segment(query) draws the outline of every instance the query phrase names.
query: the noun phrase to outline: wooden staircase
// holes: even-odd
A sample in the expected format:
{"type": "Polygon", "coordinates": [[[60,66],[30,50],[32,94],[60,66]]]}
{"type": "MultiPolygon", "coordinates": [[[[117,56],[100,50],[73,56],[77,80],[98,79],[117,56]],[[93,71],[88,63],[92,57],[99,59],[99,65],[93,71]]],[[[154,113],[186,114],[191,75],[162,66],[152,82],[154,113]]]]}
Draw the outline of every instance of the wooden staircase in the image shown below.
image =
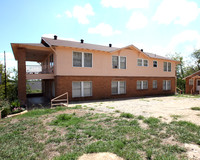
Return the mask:
{"type": "Polygon", "coordinates": [[[51,100],[51,108],[54,106],[64,106],[68,107],[68,101],[69,103],[68,98],[68,92],[65,93],[56,97],[51,100]]]}

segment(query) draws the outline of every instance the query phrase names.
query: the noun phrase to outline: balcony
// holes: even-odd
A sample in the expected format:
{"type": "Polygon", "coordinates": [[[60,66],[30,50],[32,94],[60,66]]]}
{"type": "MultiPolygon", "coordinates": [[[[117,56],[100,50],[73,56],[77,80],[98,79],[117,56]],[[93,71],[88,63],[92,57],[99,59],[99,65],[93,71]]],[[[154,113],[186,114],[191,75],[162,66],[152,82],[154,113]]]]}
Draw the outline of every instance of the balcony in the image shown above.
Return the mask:
{"type": "Polygon", "coordinates": [[[46,66],[38,65],[26,65],[26,78],[27,80],[32,79],[54,79],[54,76],[53,67],[51,68],[46,66]]]}

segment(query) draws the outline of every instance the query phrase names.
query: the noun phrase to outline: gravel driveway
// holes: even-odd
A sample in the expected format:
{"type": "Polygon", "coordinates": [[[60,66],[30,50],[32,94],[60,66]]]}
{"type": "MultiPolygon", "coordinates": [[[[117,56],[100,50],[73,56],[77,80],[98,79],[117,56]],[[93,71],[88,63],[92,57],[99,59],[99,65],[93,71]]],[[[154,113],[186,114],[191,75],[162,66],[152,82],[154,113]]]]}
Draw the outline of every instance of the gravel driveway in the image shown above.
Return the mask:
{"type": "Polygon", "coordinates": [[[191,107],[200,107],[200,98],[196,98],[192,96],[185,96],[181,97],[177,96],[167,96],[163,97],[149,97],[143,98],[121,99],[109,100],[94,102],[84,102],[73,104],[71,104],[68,106],[81,105],[85,108],[90,108],[88,109],[94,110],[98,112],[116,112],[117,110],[121,112],[131,113],[135,115],[141,115],[147,117],[153,116],[154,117],[158,117],[168,122],[175,118],[179,120],[183,120],[190,121],[199,125],[200,125],[200,111],[191,110],[191,107]]]}

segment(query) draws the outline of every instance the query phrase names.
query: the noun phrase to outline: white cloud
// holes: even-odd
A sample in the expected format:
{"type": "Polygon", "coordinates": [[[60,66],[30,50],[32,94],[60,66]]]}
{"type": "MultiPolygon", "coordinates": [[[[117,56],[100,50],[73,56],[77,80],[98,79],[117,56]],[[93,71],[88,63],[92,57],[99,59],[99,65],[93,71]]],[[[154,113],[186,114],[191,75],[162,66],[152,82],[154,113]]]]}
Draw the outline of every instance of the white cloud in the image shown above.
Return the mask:
{"type": "MultiPolygon", "coordinates": [[[[186,30],[174,36],[171,40],[171,41],[168,46],[168,49],[172,50],[176,50],[174,49],[179,45],[184,43],[185,42],[192,42],[193,45],[191,46],[190,44],[190,48],[192,48],[192,47],[197,49],[200,48],[200,35],[198,31],[192,30],[186,30]]],[[[187,46],[187,51],[188,49],[188,44],[187,46]]]]}
{"type": "Polygon", "coordinates": [[[57,14],[56,17],[57,18],[61,18],[63,16],[61,14],[57,14]]]}
{"type": "Polygon", "coordinates": [[[185,26],[196,19],[200,13],[200,7],[199,9],[197,3],[191,1],[185,0],[163,0],[159,7],[158,8],[153,18],[154,21],[156,21],[161,24],[169,24],[171,23],[184,25],[185,26]]]}
{"type": "Polygon", "coordinates": [[[80,24],[89,24],[89,21],[88,16],[94,16],[95,14],[92,7],[88,2],[86,5],[82,7],[83,6],[74,6],[73,11],[71,12],[67,10],[66,12],[65,12],[68,17],[71,18],[73,17],[77,19],[80,24]]]}
{"type": "Polygon", "coordinates": [[[142,13],[138,12],[133,12],[127,24],[126,25],[127,28],[131,30],[139,29],[143,28],[148,24],[148,20],[142,13]]]}
{"type": "Polygon", "coordinates": [[[105,7],[121,8],[123,8],[123,7],[127,9],[140,8],[148,8],[149,4],[149,0],[101,0],[101,4],[105,7]]]}
{"type": "Polygon", "coordinates": [[[66,17],[72,18],[72,13],[70,11],[67,11],[64,13],[68,16],[66,17]]]}
{"type": "Polygon", "coordinates": [[[118,34],[122,33],[118,30],[113,30],[112,26],[108,24],[102,23],[99,24],[95,27],[94,28],[90,28],[88,29],[88,33],[93,34],[99,34],[103,36],[109,36],[117,34],[118,34]]]}

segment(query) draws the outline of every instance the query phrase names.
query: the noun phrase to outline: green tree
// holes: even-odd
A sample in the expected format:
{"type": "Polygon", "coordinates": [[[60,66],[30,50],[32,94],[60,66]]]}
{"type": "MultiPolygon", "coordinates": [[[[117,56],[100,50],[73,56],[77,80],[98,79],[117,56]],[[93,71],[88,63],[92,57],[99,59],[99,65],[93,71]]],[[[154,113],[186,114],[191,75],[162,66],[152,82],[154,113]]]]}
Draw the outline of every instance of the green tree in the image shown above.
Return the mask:
{"type": "Polygon", "coordinates": [[[196,63],[197,70],[200,70],[200,48],[199,50],[195,50],[191,55],[195,60],[195,65],[196,63]]]}

